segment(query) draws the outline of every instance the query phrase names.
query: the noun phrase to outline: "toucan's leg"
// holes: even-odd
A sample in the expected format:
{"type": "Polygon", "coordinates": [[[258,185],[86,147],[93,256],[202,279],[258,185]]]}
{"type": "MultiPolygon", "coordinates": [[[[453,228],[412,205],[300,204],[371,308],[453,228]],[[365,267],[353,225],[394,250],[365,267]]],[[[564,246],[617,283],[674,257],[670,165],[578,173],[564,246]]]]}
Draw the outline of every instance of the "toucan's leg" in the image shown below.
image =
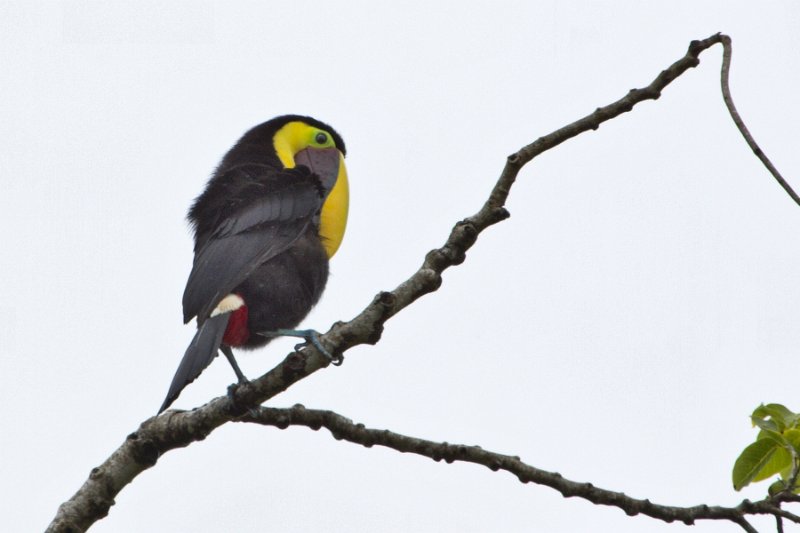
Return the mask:
{"type": "Polygon", "coordinates": [[[295,350],[298,350],[304,346],[311,344],[335,365],[340,365],[343,359],[341,356],[335,357],[326,349],[322,345],[319,340],[319,334],[316,330],[310,329],[305,330],[283,329],[278,329],[274,331],[260,333],[258,334],[267,337],[275,337],[286,336],[304,338],[305,342],[295,346],[295,350]]]}
{"type": "Polygon", "coordinates": [[[221,344],[220,349],[226,357],[231,365],[238,379],[239,383],[245,383],[249,382],[240,369],[231,349],[229,345],[221,344]]]}
{"type": "Polygon", "coordinates": [[[235,406],[236,402],[234,394],[239,385],[249,382],[248,380],[241,371],[229,345],[221,344],[220,349],[226,357],[233,368],[237,376],[238,382],[237,384],[233,384],[228,387],[227,393],[228,397],[235,406]]]}

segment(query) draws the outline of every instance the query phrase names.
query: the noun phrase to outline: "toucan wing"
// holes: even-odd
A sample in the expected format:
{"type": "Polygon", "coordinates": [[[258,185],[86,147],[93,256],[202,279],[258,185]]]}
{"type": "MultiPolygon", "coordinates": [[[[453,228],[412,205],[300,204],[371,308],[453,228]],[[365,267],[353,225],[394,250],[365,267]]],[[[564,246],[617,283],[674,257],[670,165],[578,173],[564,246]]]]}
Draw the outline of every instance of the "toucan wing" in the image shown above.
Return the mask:
{"type": "Polygon", "coordinates": [[[260,265],[286,250],[303,234],[322,205],[324,193],[318,178],[304,167],[280,171],[266,170],[260,181],[264,186],[262,195],[256,198],[232,198],[229,213],[223,217],[196,253],[194,263],[183,296],[184,322],[196,316],[199,324],[204,322],[219,302],[250,275],[260,265]]]}

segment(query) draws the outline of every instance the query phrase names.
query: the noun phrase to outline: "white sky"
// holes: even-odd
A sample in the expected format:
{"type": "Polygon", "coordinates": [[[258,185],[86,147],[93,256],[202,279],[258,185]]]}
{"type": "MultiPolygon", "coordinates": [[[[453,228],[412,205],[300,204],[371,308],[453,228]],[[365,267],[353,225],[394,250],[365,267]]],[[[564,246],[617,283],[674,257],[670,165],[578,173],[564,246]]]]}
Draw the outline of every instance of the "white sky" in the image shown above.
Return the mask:
{"type": "MultiPolygon", "coordinates": [[[[0,301],[0,391],[4,428],[0,435],[0,506],[6,531],[41,531],[85,479],[160,403],[194,328],[181,325],[181,296],[192,258],[185,213],[219,159],[245,129],[281,113],[308,113],[337,127],[347,142],[353,203],[348,234],[334,261],[327,292],[305,325],[325,331],[334,320],[352,318],[379,290],[392,288],[414,271],[429,248],[441,244],[454,222],[478,210],[508,153],[640,86],[684,53],[689,41],[723,30],[734,38],[732,86],[739,109],[761,145],[796,188],[800,188],[797,89],[800,79],[799,2],[580,2],[415,3],[187,2],[4,2],[0,4],[0,236],[5,297],[0,301]]],[[[320,372],[269,403],[333,409],[366,425],[518,455],[533,465],[662,504],[729,504],[763,495],[766,484],[734,494],[729,473],[739,451],[755,437],[747,416],[761,402],[777,401],[800,410],[797,386],[800,302],[798,228],[800,212],[750,153],[724,110],[718,87],[721,47],[702,54],[702,62],[653,101],[538,158],[522,172],[508,204],[513,218],[485,232],[463,265],[447,272],[441,289],[389,321],[380,345],[350,350],[344,366],[320,372]]],[[[186,449],[170,452],[122,492],[108,516],[92,532],[346,531],[547,531],[675,532],[686,528],[595,506],[473,465],[448,465],[375,447],[369,450],[308,430],[229,425],[186,449]]],[[[235,376],[220,359],[182,394],[175,407],[190,408],[224,392],[235,376]]],[[[247,375],[256,376],[278,363],[294,342],[284,341],[238,359],[247,375]]],[[[692,532],[735,531],[734,525],[702,522],[692,532]]],[[[754,521],[770,531],[772,519],[754,521]]]]}

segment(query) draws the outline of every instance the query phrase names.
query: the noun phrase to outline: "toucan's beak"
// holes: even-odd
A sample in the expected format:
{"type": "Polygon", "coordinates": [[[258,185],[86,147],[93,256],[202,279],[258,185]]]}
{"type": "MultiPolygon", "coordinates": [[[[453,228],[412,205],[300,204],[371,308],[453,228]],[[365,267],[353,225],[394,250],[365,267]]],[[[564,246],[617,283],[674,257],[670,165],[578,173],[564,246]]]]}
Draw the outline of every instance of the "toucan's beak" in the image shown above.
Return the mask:
{"type": "Polygon", "coordinates": [[[340,163],[341,155],[338,149],[334,147],[327,148],[307,148],[299,152],[295,156],[295,164],[307,166],[314,174],[318,176],[326,193],[330,192],[336,183],[340,168],[340,163]]]}

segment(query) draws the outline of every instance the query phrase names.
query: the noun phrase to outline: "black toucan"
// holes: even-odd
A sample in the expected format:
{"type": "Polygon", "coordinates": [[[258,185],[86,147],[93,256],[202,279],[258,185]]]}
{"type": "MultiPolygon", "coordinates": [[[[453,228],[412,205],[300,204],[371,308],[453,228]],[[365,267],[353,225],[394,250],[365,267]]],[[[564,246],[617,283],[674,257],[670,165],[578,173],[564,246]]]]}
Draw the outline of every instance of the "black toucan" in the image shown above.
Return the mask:
{"type": "Polygon", "coordinates": [[[184,387],[197,378],[221,349],[229,360],[240,382],[246,381],[234,359],[231,347],[250,349],[266,345],[274,336],[291,335],[306,337],[328,355],[319,344],[313,330],[292,331],[319,300],[328,278],[328,262],[340,245],[345,230],[348,208],[348,182],[344,163],[345,147],[342,138],[329,126],[310,117],[286,114],[250,129],[225,155],[202,193],[191,206],[188,218],[194,230],[194,262],[183,296],[184,323],[196,317],[198,329],[183,357],[159,413],[165,410],[178,396],[184,387]]]}

